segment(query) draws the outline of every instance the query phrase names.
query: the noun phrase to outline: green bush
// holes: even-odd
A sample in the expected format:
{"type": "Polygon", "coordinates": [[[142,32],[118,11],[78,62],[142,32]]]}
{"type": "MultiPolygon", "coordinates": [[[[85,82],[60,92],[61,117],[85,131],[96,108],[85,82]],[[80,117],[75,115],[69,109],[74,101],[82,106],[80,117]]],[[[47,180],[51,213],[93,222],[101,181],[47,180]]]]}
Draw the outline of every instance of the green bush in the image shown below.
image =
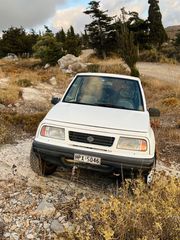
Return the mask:
{"type": "Polygon", "coordinates": [[[43,64],[44,64],[48,63],[53,65],[57,64],[57,62],[63,55],[62,44],[56,40],[52,33],[47,33],[41,37],[39,37],[39,39],[35,45],[33,46],[34,56],[40,58],[43,64]]]}

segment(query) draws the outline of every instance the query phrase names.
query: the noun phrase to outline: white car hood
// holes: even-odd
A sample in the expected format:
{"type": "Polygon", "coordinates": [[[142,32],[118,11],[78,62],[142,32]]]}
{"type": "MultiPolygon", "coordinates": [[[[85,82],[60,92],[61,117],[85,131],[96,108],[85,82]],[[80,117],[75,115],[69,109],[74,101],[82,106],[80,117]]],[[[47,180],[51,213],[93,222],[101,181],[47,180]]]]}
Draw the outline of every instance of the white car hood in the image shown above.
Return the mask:
{"type": "Polygon", "coordinates": [[[120,109],[101,107],[90,106],[86,105],[60,102],[52,108],[46,116],[44,120],[49,120],[53,121],[73,124],[84,125],[88,126],[105,128],[137,132],[148,132],[149,126],[149,112],[136,111],[120,109]]]}

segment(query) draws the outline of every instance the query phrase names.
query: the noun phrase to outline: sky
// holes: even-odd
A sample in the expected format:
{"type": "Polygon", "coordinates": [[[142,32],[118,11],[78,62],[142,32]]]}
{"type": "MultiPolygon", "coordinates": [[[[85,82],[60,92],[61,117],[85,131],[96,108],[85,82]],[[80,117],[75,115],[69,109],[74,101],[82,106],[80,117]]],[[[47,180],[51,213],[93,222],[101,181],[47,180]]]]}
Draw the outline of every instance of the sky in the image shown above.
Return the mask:
{"type": "MultiPolygon", "coordinates": [[[[59,31],[63,27],[65,31],[72,25],[77,33],[83,32],[85,24],[87,24],[91,21],[88,15],[86,15],[82,12],[88,7],[89,0],[23,0],[0,0],[0,34],[2,30],[6,30],[11,26],[15,27],[19,27],[21,26],[27,30],[34,29],[37,31],[42,30],[44,25],[46,25],[55,32],[59,31]]],[[[137,11],[142,18],[146,19],[148,15],[148,0],[101,0],[100,4],[102,10],[108,10],[108,14],[111,16],[116,15],[118,16],[122,7],[126,7],[126,10],[137,11]]],[[[159,4],[162,15],[162,20],[165,27],[172,25],[180,25],[180,0],[160,0],[159,4]]]]}

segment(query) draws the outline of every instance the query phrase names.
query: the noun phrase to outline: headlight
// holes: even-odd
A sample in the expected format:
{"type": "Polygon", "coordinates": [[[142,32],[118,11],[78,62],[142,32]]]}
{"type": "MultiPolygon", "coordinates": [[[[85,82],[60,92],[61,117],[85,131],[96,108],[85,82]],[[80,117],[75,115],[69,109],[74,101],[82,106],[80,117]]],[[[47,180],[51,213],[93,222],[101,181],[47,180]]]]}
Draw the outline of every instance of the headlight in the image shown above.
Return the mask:
{"type": "Polygon", "coordinates": [[[120,137],[118,142],[117,147],[119,149],[129,150],[138,151],[146,151],[147,149],[147,141],[143,139],[128,138],[124,137],[120,137]]]}
{"type": "Polygon", "coordinates": [[[54,127],[50,126],[44,125],[41,129],[40,135],[44,137],[52,138],[61,140],[65,140],[65,129],[63,128],[54,127]]]}

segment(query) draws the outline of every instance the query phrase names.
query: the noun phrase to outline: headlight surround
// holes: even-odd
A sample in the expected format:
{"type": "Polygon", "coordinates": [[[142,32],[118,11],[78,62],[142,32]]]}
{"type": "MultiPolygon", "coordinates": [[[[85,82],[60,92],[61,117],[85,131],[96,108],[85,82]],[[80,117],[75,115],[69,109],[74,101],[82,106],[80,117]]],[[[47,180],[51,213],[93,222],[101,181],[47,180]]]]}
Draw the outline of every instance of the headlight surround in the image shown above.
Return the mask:
{"type": "Polygon", "coordinates": [[[45,125],[41,128],[40,135],[44,137],[52,138],[60,140],[65,140],[65,129],[63,128],[61,128],[50,126],[45,125]]]}
{"type": "Polygon", "coordinates": [[[118,142],[117,147],[118,149],[129,150],[136,151],[140,151],[144,152],[147,151],[147,141],[143,139],[130,138],[126,137],[120,137],[118,142]]]}

